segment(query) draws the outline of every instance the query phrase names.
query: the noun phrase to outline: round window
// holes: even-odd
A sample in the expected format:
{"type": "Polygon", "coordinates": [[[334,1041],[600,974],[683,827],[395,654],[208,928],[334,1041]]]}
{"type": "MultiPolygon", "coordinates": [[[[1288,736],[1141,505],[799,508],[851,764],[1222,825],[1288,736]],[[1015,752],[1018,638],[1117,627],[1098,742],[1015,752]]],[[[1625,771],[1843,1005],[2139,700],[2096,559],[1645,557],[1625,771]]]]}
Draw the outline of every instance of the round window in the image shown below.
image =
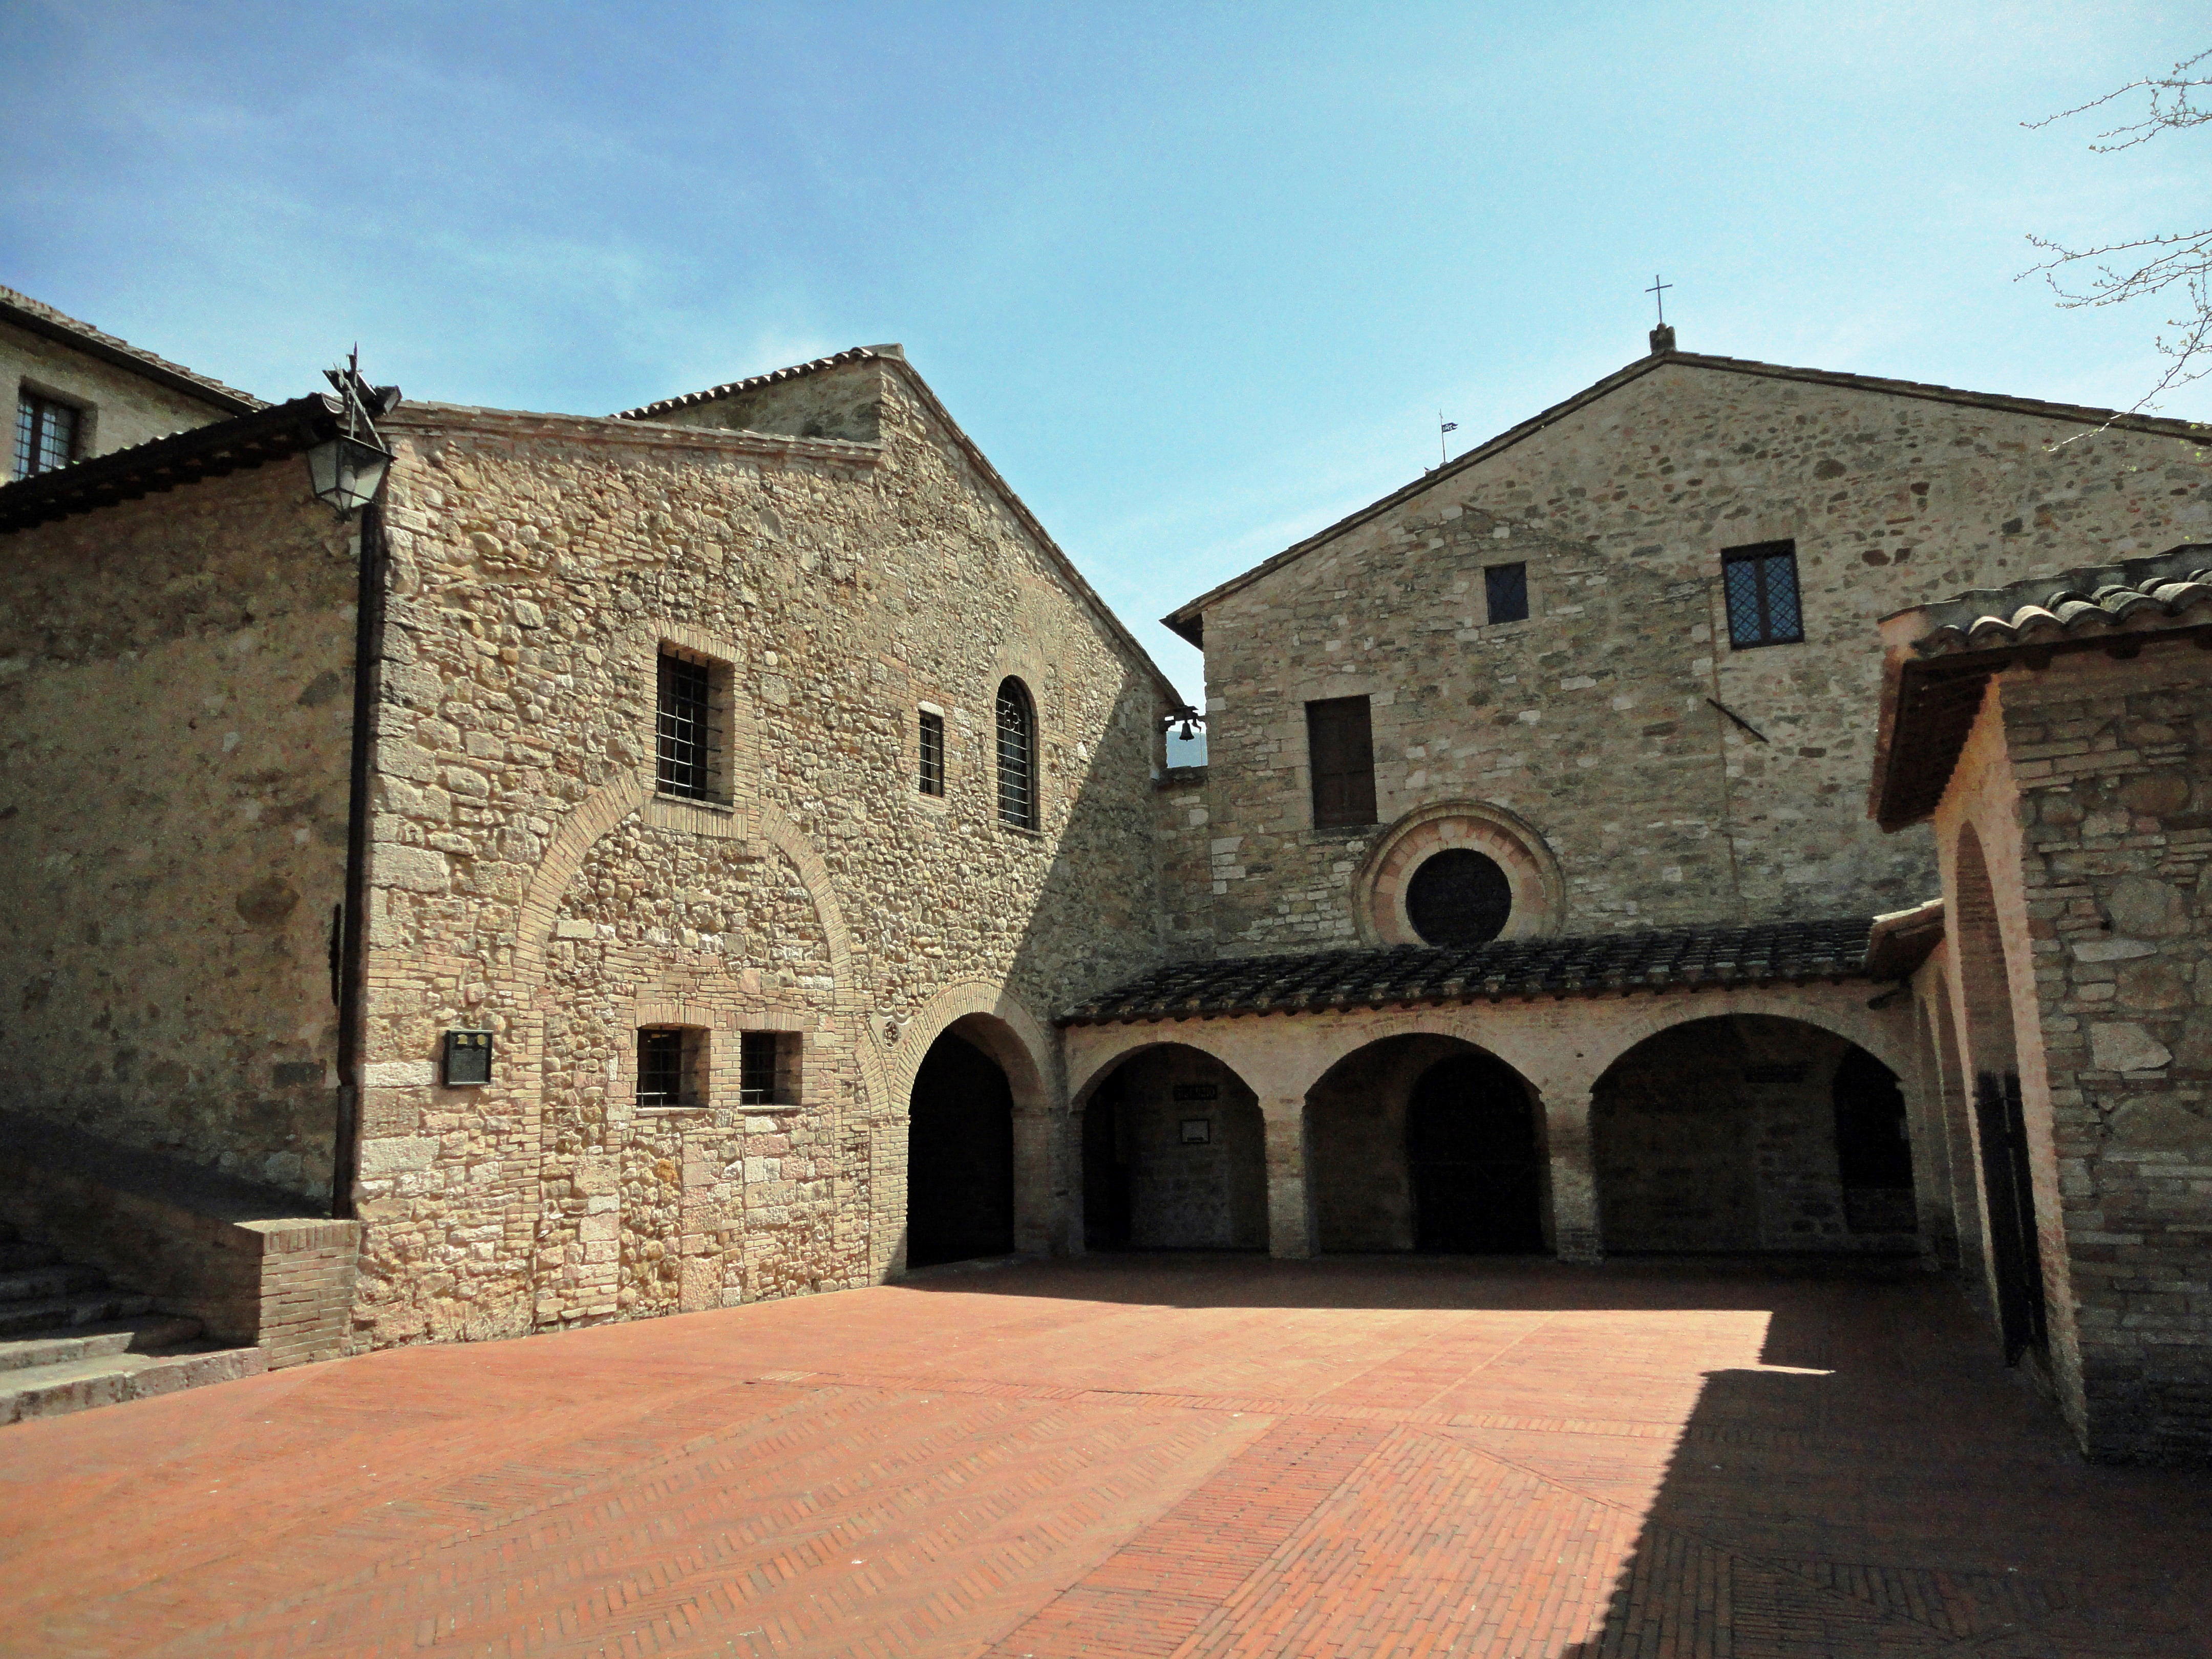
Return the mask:
{"type": "Polygon", "coordinates": [[[1407,916],[1421,939],[1432,945],[1458,946],[1477,945],[1495,939],[1504,927],[1511,909],[1511,893],[1507,876],[1498,862],[1485,854],[1464,848],[1440,851],[1420,864],[1406,888],[1407,916]]]}

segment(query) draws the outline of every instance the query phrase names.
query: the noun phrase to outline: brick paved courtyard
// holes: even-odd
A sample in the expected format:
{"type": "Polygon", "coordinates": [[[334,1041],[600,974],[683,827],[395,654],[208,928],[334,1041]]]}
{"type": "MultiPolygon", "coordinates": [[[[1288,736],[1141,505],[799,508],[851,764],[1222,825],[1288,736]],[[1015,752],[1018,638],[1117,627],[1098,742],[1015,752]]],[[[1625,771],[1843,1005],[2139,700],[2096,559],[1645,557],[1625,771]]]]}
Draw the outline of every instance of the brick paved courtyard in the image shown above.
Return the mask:
{"type": "Polygon", "coordinates": [[[2091,1468],[2074,1459],[2049,1412],[1995,1364],[1948,1287],[1910,1275],[1886,1282],[1653,1265],[1097,1258],[937,1274],[907,1285],[506,1343],[401,1349],[0,1431],[0,1551],[11,1594],[0,1651],[26,1655],[1214,1655],[1712,1656],[2185,1656],[2212,1652],[2212,1484],[2184,1472],[2091,1468]]]}

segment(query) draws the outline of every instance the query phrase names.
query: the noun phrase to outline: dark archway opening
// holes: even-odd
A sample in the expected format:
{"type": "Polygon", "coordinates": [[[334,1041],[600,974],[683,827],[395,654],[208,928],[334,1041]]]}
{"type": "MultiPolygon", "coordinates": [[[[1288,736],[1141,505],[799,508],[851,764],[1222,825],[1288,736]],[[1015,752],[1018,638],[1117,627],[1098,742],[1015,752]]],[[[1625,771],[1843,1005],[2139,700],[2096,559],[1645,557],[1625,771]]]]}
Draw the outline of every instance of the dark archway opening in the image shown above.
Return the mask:
{"type": "Polygon", "coordinates": [[[1255,1097],[1232,1069],[1196,1048],[1167,1042],[1127,1054],[1091,1091],[1082,1112],[1085,1249],[1265,1249],[1267,1241],[1264,1125],[1255,1097]]]}
{"type": "Polygon", "coordinates": [[[1832,1085],[1836,1146],[1848,1229],[1855,1234],[1907,1232],[1917,1224],[1906,1105],[1897,1078],[1885,1064],[1856,1046],[1838,1062],[1832,1085]]]}
{"type": "Polygon", "coordinates": [[[1132,1139],[1133,1123],[1126,1112],[1127,1078],[1119,1069],[1096,1089],[1084,1114],[1084,1215],[1085,1250],[1094,1252],[1123,1249],[1130,1247],[1134,1173],[1132,1139]]]}
{"type": "Polygon", "coordinates": [[[908,1148],[907,1261],[909,1267],[1011,1253],[1014,1247],[1014,1163],[1012,1089],[1001,1068],[988,1054],[949,1031],[936,1039],[916,1074],[910,1103],[908,1148]]]}
{"type": "Polygon", "coordinates": [[[1425,1251],[1462,1254],[1538,1252],[1544,1249],[1541,1212],[1543,1165],[1534,1115],[1528,1096],[1513,1069],[1487,1054],[1463,1052],[1431,1066],[1416,1083],[1407,1107],[1407,1144],[1414,1207],[1416,1249],[1425,1251]]]}

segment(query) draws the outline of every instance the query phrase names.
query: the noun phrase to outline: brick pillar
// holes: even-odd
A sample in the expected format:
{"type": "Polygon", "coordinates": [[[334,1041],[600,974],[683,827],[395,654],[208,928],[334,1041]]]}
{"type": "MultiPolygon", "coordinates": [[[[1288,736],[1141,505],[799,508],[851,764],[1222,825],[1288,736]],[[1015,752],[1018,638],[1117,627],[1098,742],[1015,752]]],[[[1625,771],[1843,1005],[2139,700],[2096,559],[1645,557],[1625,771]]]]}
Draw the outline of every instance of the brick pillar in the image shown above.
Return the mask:
{"type": "Polygon", "coordinates": [[[1308,1176],[1308,1149],[1304,1097],[1277,1097],[1263,1102],[1270,1255],[1283,1259],[1307,1259],[1316,1254],[1310,1188],[1308,1176]]]}
{"type": "Polygon", "coordinates": [[[1547,1093],[1545,1106],[1554,1248],[1559,1261],[1594,1265],[1604,1259],[1590,1136],[1591,1097],[1588,1089],[1561,1089],[1547,1093]]]}

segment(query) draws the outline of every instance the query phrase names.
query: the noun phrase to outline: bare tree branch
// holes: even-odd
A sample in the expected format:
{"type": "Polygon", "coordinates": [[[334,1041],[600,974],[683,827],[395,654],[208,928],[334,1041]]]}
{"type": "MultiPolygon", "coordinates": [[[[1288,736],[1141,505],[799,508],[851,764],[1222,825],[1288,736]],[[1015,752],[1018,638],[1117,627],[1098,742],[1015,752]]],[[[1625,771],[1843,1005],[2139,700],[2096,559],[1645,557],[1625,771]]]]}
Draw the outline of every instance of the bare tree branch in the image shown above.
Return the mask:
{"type": "MultiPolygon", "coordinates": [[[[2076,249],[2032,234],[2026,240],[2050,257],[2015,276],[2043,276],[2063,309],[2122,305],[2179,288],[2186,302],[2186,314],[2170,319],[2154,344],[2169,362],[2157,381],[2125,414],[2139,414],[2159,406],[2157,400],[2169,392],[2212,374],[2212,228],[2190,233],[2164,234],[2076,249]]],[[[2143,118],[2104,131],[2088,147],[2094,154],[2116,154],[2172,131],[2212,123],[2212,105],[2197,101],[2212,86],[2212,76],[2191,74],[2212,57],[2209,50],[2175,64],[2167,74],[2139,79],[2093,100],[2022,126],[2033,131],[2106,106],[2137,93],[2147,93],[2149,108],[2143,118]]]]}

